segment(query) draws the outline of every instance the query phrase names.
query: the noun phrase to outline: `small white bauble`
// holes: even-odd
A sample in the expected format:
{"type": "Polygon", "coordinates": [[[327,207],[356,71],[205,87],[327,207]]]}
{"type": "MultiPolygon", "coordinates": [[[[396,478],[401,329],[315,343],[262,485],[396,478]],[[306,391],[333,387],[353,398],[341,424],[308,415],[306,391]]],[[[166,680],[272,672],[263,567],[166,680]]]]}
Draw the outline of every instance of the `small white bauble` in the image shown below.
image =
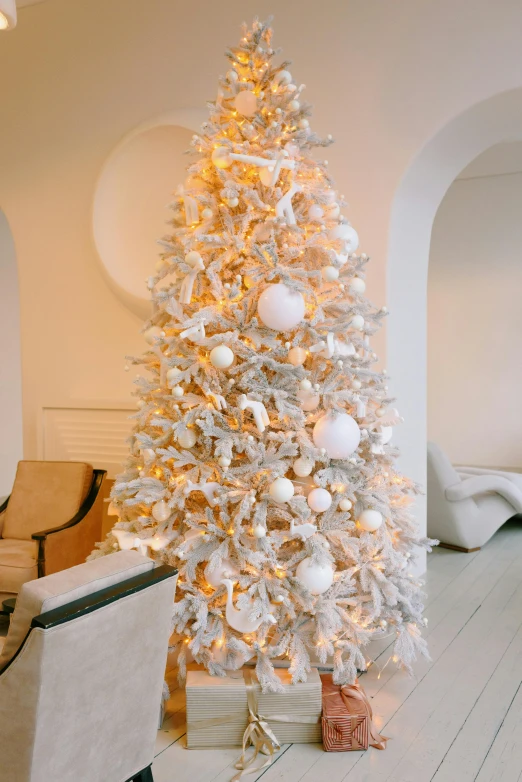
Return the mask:
{"type": "Polygon", "coordinates": [[[335,240],[339,239],[343,241],[346,251],[350,253],[355,252],[359,245],[359,238],[357,232],[351,226],[346,223],[339,223],[331,229],[330,228],[329,235],[330,239],[335,240]]]}
{"type": "Polygon", "coordinates": [[[219,466],[225,469],[229,467],[231,463],[231,459],[228,459],[230,458],[223,456],[218,457],[218,462],[219,466]]]}
{"type": "Polygon", "coordinates": [[[323,279],[327,282],[333,282],[338,279],[339,275],[339,271],[335,266],[330,265],[323,268],[321,272],[323,279]]]}
{"type": "Polygon", "coordinates": [[[305,477],[309,475],[312,471],[315,463],[311,460],[300,457],[294,461],[293,466],[293,470],[296,475],[300,477],[305,477]]]}
{"type": "Polygon", "coordinates": [[[386,408],[381,407],[376,410],[375,413],[377,417],[384,417],[387,411],[386,408]]]}
{"type": "Polygon", "coordinates": [[[312,221],[320,221],[324,215],[323,210],[321,206],[317,204],[312,204],[308,209],[308,218],[312,221]]]}
{"type": "Polygon", "coordinates": [[[237,94],[234,100],[234,106],[237,111],[244,116],[249,117],[254,116],[257,110],[257,97],[251,90],[243,90],[237,94]]]}
{"type": "Polygon", "coordinates": [[[349,415],[345,413],[342,413],[335,417],[328,414],[324,415],[316,422],[313,432],[313,439],[317,448],[325,448],[330,459],[344,459],[349,457],[357,448],[360,442],[361,435],[359,427],[355,420],[349,415]]]}
{"type": "Polygon", "coordinates": [[[146,404],[145,400],[141,399],[139,401],[138,399],[137,406],[138,408],[142,409],[146,404]]]}
{"type": "Polygon", "coordinates": [[[178,367],[174,367],[167,370],[166,375],[166,380],[170,387],[177,384],[180,373],[181,375],[181,371],[178,367]]]}
{"type": "Polygon", "coordinates": [[[292,81],[292,77],[291,73],[287,70],[281,70],[275,77],[276,82],[282,85],[287,85],[292,81]]]}
{"type": "Polygon", "coordinates": [[[352,385],[353,389],[357,390],[361,389],[362,385],[361,381],[355,378],[355,379],[352,380],[352,385]]]}
{"type": "Polygon", "coordinates": [[[283,595],[278,595],[273,598],[273,602],[274,602],[279,604],[284,602],[284,598],[285,599],[283,595]]]}
{"type": "Polygon", "coordinates": [[[152,510],[152,515],[156,521],[160,522],[164,522],[170,517],[171,513],[167,503],[163,499],[153,505],[152,510]]]}
{"type": "Polygon", "coordinates": [[[311,381],[305,378],[306,379],[301,380],[300,383],[300,389],[306,391],[311,389],[312,385],[311,381]]]}
{"type": "Polygon", "coordinates": [[[301,119],[298,124],[301,129],[307,129],[309,126],[309,121],[305,118],[303,119],[301,119]]]}
{"type": "Polygon", "coordinates": [[[227,198],[227,204],[230,208],[234,208],[238,206],[239,202],[239,200],[237,197],[227,198]]]}
{"type": "Polygon", "coordinates": [[[354,329],[361,330],[364,326],[364,321],[365,323],[363,316],[359,315],[354,315],[351,320],[351,324],[354,329]]]}
{"type": "Polygon", "coordinates": [[[305,361],[307,356],[306,350],[300,347],[294,347],[289,350],[288,357],[289,362],[294,366],[298,366],[302,365],[305,361]]]}
{"type": "Polygon", "coordinates": [[[187,428],[178,435],[177,439],[181,447],[186,448],[190,448],[194,446],[197,440],[196,434],[193,429],[187,428]]]}
{"type": "Polygon", "coordinates": [[[331,494],[326,489],[320,488],[315,488],[309,494],[307,500],[308,504],[312,510],[319,513],[327,510],[331,506],[332,500],[331,494]]]}
{"type": "Polygon", "coordinates": [[[146,448],[142,450],[142,455],[145,461],[145,462],[149,462],[155,459],[155,451],[150,448],[146,448]]]}
{"type": "Polygon", "coordinates": [[[177,398],[181,398],[184,394],[184,389],[179,385],[177,385],[172,388],[172,395],[177,398]]]}
{"type": "Polygon", "coordinates": [[[350,289],[355,292],[359,294],[363,294],[366,289],[366,284],[364,280],[358,277],[353,277],[350,282],[350,289]]]}
{"type": "Polygon", "coordinates": [[[188,252],[185,256],[185,262],[192,268],[199,266],[202,262],[202,258],[200,253],[193,250],[188,252]]]}
{"type": "Polygon", "coordinates": [[[287,331],[293,329],[303,320],[305,313],[305,303],[301,293],[292,290],[282,283],[277,283],[268,286],[261,294],[258,301],[257,308],[258,314],[263,324],[269,328],[279,331],[287,331]]]}
{"type": "Polygon", "coordinates": [[[239,77],[236,71],[232,69],[231,69],[227,71],[226,76],[229,82],[233,83],[238,81],[239,77]]]}
{"type": "Polygon", "coordinates": [[[223,578],[233,578],[239,575],[239,571],[229,559],[223,559],[220,565],[213,569],[210,568],[210,563],[205,567],[204,574],[209,585],[215,588],[219,587],[223,578]]]}
{"type": "Polygon", "coordinates": [[[220,345],[213,348],[210,353],[210,360],[213,366],[219,369],[224,369],[229,367],[234,362],[234,353],[227,345],[220,345]]]}
{"type": "Polygon", "coordinates": [[[300,107],[300,103],[298,100],[294,99],[288,103],[288,109],[291,111],[298,111],[300,107]]]}
{"type": "Polygon", "coordinates": [[[266,536],[266,530],[263,526],[259,524],[254,527],[253,532],[254,536],[258,539],[260,539],[266,536]]]}
{"type": "Polygon", "coordinates": [[[157,326],[152,326],[144,332],[144,338],[146,342],[150,345],[154,345],[157,339],[164,336],[164,330],[157,326]]]}
{"type": "Polygon", "coordinates": [[[381,525],[383,521],[383,518],[381,513],[377,511],[369,509],[365,509],[360,515],[358,519],[358,523],[360,527],[366,531],[374,531],[378,529],[381,525]]]}
{"type": "Polygon", "coordinates": [[[220,146],[216,148],[213,152],[211,158],[213,163],[217,168],[222,169],[226,169],[231,165],[232,161],[229,155],[229,148],[220,146]]]}
{"type": "Polygon", "coordinates": [[[350,511],[352,507],[352,503],[349,499],[345,498],[344,498],[340,500],[339,506],[340,510],[346,512],[350,511]]]}
{"type": "Polygon", "coordinates": [[[311,558],[307,557],[300,562],[296,570],[296,576],[312,595],[320,595],[327,591],[333,583],[333,568],[329,565],[321,566],[313,563],[311,558]]]}
{"type": "Polygon", "coordinates": [[[203,209],[201,214],[202,218],[206,220],[212,218],[213,216],[213,210],[208,207],[207,207],[203,209]]]}
{"type": "Polygon", "coordinates": [[[283,477],[279,477],[270,484],[269,491],[271,498],[275,501],[280,503],[289,501],[294,496],[294,486],[291,480],[283,477]]]}

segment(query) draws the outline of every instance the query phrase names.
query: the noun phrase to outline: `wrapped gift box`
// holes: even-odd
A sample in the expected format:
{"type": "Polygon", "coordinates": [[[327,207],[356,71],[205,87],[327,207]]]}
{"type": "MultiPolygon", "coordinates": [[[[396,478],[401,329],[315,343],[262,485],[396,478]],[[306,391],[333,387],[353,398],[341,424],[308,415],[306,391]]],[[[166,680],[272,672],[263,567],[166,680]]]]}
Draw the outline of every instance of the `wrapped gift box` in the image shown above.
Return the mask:
{"type": "Polygon", "coordinates": [[[367,750],[369,745],[379,749],[384,749],[387,738],[380,735],[372,726],[372,711],[368,698],[359,684],[339,686],[334,684],[330,674],[321,676],[323,692],[322,734],[324,750],[328,752],[344,751],[367,750]]]}
{"type": "Polygon", "coordinates": [[[285,694],[263,694],[252,669],[232,672],[224,678],[211,676],[205,671],[188,671],[186,690],[187,716],[187,748],[217,748],[241,746],[249,718],[246,677],[252,680],[252,693],[257,705],[257,714],[263,717],[280,744],[293,743],[316,743],[321,741],[321,720],[322,698],[321,681],[316,668],[309,673],[307,683],[292,684],[290,673],[285,669],[276,669],[276,673],[285,689],[285,694]]]}

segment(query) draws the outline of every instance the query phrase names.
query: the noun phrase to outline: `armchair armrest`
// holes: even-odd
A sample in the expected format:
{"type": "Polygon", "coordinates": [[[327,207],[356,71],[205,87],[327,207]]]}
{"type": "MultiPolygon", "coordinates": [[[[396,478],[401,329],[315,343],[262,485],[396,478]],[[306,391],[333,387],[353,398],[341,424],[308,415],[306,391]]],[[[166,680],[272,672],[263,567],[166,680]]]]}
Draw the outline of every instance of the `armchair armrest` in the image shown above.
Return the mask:
{"type": "Polygon", "coordinates": [[[447,500],[453,502],[471,498],[479,494],[487,492],[496,492],[512,505],[516,513],[522,513],[522,493],[509,479],[496,475],[489,474],[470,477],[445,489],[445,495],[447,500]]]}
{"type": "Polygon", "coordinates": [[[2,537],[2,533],[5,520],[5,512],[7,508],[10,496],[10,494],[0,505],[0,538],[2,537]]]}
{"type": "Polygon", "coordinates": [[[101,525],[102,499],[101,488],[106,474],[106,470],[94,470],[94,477],[88,494],[77,513],[70,520],[59,526],[32,534],[32,539],[38,542],[38,578],[82,563],[94,547],[95,542],[101,538],[101,525]]]}

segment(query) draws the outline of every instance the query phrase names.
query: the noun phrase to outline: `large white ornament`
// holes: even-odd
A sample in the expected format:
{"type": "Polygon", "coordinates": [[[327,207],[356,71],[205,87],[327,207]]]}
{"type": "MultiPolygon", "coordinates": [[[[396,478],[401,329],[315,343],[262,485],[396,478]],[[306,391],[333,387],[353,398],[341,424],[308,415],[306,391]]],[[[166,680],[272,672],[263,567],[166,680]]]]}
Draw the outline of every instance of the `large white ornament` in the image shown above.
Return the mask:
{"type": "Polygon", "coordinates": [[[333,282],[339,278],[339,270],[335,267],[331,265],[328,265],[321,270],[321,274],[323,279],[327,282],[333,282]]]}
{"type": "MultiPolygon", "coordinates": [[[[253,633],[258,629],[262,622],[262,618],[252,619],[250,618],[253,608],[254,601],[250,600],[246,607],[239,609],[235,608],[233,604],[233,582],[229,579],[224,578],[221,582],[227,588],[226,618],[228,625],[233,629],[240,633],[253,633]]],[[[275,618],[269,614],[267,620],[272,624],[276,624],[275,618]]]]}
{"type": "Polygon", "coordinates": [[[315,488],[308,495],[307,501],[310,508],[316,512],[324,512],[332,505],[332,498],[330,492],[323,488],[315,488]]]}
{"type": "Polygon", "coordinates": [[[308,557],[301,561],[296,570],[296,576],[312,595],[317,595],[322,594],[328,590],[332,584],[334,575],[332,567],[329,565],[321,566],[313,563],[311,558],[308,557]]]}
{"type": "Polygon", "coordinates": [[[163,522],[167,520],[171,515],[171,511],[167,503],[163,499],[153,505],[152,510],[152,515],[157,522],[163,522]]]}
{"type": "Polygon", "coordinates": [[[337,240],[339,239],[343,241],[346,251],[350,253],[355,252],[359,245],[359,238],[357,232],[351,226],[346,223],[339,223],[329,230],[329,238],[332,240],[337,240]]]}
{"type": "Polygon", "coordinates": [[[257,306],[258,315],[265,326],[277,331],[287,331],[293,329],[303,320],[305,313],[305,303],[301,293],[292,290],[283,283],[277,283],[268,286],[260,295],[257,306]]]}
{"type": "Polygon", "coordinates": [[[374,531],[378,529],[381,525],[383,521],[383,518],[381,513],[377,511],[369,509],[365,509],[360,515],[358,519],[358,523],[361,528],[367,531],[374,531]]]}
{"type": "Polygon", "coordinates": [[[228,578],[233,579],[239,575],[239,571],[231,560],[227,559],[223,559],[220,565],[212,569],[209,562],[204,571],[205,578],[208,583],[215,588],[219,587],[224,578],[228,578]]]}
{"type": "Polygon", "coordinates": [[[287,502],[294,496],[294,486],[291,480],[283,477],[279,477],[270,484],[269,491],[271,497],[274,501],[282,503],[287,502]]]}
{"type": "Polygon", "coordinates": [[[165,332],[160,327],[156,326],[152,326],[144,332],[144,338],[146,342],[150,345],[154,345],[157,339],[161,337],[165,336],[165,332]]]}
{"type": "Polygon", "coordinates": [[[327,414],[323,416],[316,422],[313,432],[313,439],[317,448],[325,448],[330,459],[344,459],[349,457],[357,448],[360,442],[361,433],[358,425],[354,419],[345,412],[335,417],[331,415],[327,414]]]}
{"type": "Polygon", "coordinates": [[[219,369],[224,369],[229,367],[234,362],[234,353],[227,345],[220,345],[213,348],[210,353],[210,360],[213,366],[219,369]]]}
{"type": "Polygon", "coordinates": [[[234,103],[235,109],[244,116],[249,117],[254,116],[257,110],[257,97],[251,90],[242,90],[235,96],[234,103]]]}
{"type": "Polygon", "coordinates": [[[196,434],[193,429],[187,428],[180,433],[177,438],[179,445],[183,448],[192,448],[196,444],[197,438],[196,434]]]}
{"type": "Polygon", "coordinates": [[[312,471],[314,466],[314,462],[305,458],[301,457],[294,461],[293,466],[293,470],[296,475],[300,477],[305,477],[309,475],[312,471]]]}

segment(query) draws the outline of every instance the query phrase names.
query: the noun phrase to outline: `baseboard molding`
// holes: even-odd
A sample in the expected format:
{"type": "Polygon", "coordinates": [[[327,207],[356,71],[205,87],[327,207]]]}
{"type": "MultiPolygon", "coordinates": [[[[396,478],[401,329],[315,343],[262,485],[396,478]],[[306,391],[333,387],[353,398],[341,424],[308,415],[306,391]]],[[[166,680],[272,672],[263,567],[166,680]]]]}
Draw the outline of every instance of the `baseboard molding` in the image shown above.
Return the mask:
{"type": "Polygon", "coordinates": [[[439,542],[439,547],[464,553],[472,553],[481,550],[481,547],[472,548],[468,548],[460,547],[455,545],[449,544],[443,542],[439,542]]]}

